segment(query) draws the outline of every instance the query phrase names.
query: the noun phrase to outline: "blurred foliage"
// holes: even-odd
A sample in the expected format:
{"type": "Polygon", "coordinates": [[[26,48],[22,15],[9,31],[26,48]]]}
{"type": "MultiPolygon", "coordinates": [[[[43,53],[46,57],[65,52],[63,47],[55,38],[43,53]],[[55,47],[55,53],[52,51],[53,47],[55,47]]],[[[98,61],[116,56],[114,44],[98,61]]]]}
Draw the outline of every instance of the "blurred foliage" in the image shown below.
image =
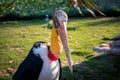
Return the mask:
{"type": "Polygon", "coordinates": [[[1,0],[0,3],[0,14],[2,14],[11,9],[12,8],[11,5],[13,5],[16,0],[1,0]]]}
{"type": "MultiPolygon", "coordinates": [[[[58,9],[60,9],[65,10],[68,14],[70,16],[82,16],[79,13],[79,11],[73,7],[70,6],[67,1],[71,1],[69,0],[0,0],[0,17],[4,16],[9,17],[15,18],[18,17],[35,17],[33,18],[45,17],[45,14],[51,15],[52,12],[58,9]]],[[[119,15],[120,9],[120,0],[108,0],[110,1],[106,0],[91,0],[93,2],[98,6],[98,8],[106,14],[108,14],[108,13],[112,15],[114,14],[112,13],[118,14],[117,13],[117,11],[119,15]],[[112,12],[113,10],[113,13],[112,12]]],[[[93,8],[89,6],[89,8],[87,5],[87,8],[83,6],[79,5],[80,9],[86,17],[86,15],[92,15],[89,12],[89,10],[95,12],[96,15],[99,11],[96,10],[95,6],[93,6],[93,8]]],[[[74,1],[84,1],[84,0],[73,0],[74,1]]],[[[86,1],[90,1],[89,0],[85,0],[86,1]]]]}
{"type": "Polygon", "coordinates": [[[100,9],[100,10],[104,11],[105,14],[107,14],[107,16],[120,16],[120,0],[97,0],[96,3],[96,5],[98,5],[100,9]]]}
{"type": "Polygon", "coordinates": [[[36,16],[47,14],[45,13],[49,14],[55,10],[57,9],[61,9],[65,10],[67,7],[66,8],[66,3],[62,1],[65,1],[63,0],[45,0],[47,1],[41,0],[15,0],[14,4],[11,5],[9,9],[7,8],[9,7],[4,6],[11,3],[11,0],[0,0],[0,7],[1,13],[0,14],[2,15],[6,15],[11,14],[9,15],[13,14],[17,16],[33,16],[38,15],[36,16]]]}
{"type": "Polygon", "coordinates": [[[90,13],[95,17],[96,17],[96,16],[93,10],[92,9],[96,10],[98,13],[104,16],[106,15],[100,10],[99,10],[98,6],[93,2],[96,0],[92,1],[94,0],[67,0],[68,4],[73,5],[79,12],[82,16],[84,16],[83,11],[82,13],[81,7],[83,7],[90,13]]]}

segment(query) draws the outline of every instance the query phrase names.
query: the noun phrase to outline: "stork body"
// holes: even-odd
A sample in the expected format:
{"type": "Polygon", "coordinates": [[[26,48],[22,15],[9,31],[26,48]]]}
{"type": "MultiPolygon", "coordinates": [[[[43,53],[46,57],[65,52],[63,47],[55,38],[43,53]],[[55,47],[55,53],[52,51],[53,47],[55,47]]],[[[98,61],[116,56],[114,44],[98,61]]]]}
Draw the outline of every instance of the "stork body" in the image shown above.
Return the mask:
{"type": "Polygon", "coordinates": [[[60,67],[61,69],[60,61],[59,59],[55,61],[51,61],[47,56],[49,52],[49,46],[45,44],[47,43],[42,42],[38,42],[34,43],[34,44],[28,55],[25,59],[20,65],[16,73],[14,74],[13,79],[14,80],[59,80],[61,75],[61,72],[60,69],[61,71],[60,67]]]}
{"type": "Polygon", "coordinates": [[[61,10],[57,10],[59,11],[55,11],[55,13],[53,15],[53,24],[54,24],[52,29],[51,40],[51,44],[49,45],[43,42],[38,42],[34,43],[34,44],[31,50],[26,58],[21,64],[16,72],[13,77],[13,80],[59,80],[61,75],[61,67],[59,58],[60,58],[62,50],[62,44],[65,50],[69,66],[70,71],[72,72],[72,67],[70,53],[67,39],[66,24],[67,20],[67,16],[65,12],[61,10]]]}
{"type": "Polygon", "coordinates": [[[50,52],[49,46],[48,46],[44,43],[38,42],[33,45],[37,46],[32,48],[34,49],[32,49],[34,54],[39,57],[43,60],[43,66],[40,68],[42,68],[39,74],[38,80],[59,80],[59,79],[61,75],[60,76],[61,72],[60,70],[62,69],[60,69],[61,67],[59,59],[54,61],[51,61],[48,56],[48,55],[50,52]]]}

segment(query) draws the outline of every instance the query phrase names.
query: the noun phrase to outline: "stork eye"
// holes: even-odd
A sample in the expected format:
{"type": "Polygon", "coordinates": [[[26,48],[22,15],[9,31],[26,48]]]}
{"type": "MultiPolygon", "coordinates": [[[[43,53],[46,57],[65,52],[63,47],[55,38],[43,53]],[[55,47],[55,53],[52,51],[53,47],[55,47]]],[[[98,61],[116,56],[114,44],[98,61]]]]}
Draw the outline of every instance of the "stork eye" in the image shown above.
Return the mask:
{"type": "Polygon", "coordinates": [[[39,43],[38,46],[40,47],[42,44],[43,43],[39,43]]]}
{"type": "Polygon", "coordinates": [[[62,22],[67,22],[66,19],[66,17],[65,16],[61,16],[60,19],[62,22]]]}
{"type": "Polygon", "coordinates": [[[42,44],[43,43],[38,43],[38,42],[34,44],[35,49],[36,48],[40,48],[42,44]]]}

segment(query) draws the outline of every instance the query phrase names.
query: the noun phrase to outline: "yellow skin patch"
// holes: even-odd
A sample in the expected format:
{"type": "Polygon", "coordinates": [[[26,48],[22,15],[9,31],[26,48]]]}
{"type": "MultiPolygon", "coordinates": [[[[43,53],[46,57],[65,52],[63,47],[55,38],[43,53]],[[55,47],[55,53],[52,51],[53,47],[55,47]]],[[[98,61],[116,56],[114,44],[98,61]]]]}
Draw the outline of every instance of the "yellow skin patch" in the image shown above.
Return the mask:
{"type": "Polygon", "coordinates": [[[61,55],[62,51],[62,43],[60,38],[55,28],[54,27],[52,28],[51,41],[50,50],[55,57],[59,59],[61,55]]]}

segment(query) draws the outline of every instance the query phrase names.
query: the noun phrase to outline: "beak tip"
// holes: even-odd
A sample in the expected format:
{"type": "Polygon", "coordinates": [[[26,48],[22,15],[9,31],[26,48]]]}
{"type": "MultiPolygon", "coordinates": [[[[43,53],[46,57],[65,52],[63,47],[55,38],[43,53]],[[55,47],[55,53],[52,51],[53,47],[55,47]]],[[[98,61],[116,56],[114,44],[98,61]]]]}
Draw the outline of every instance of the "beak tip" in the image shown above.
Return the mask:
{"type": "Polygon", "coordinates": [[[72,65],[69,65],[69,69],[71,74],[73,74],[73,69],[72,65]]]}
{"type": "Polygon", "coordinates": [[[73,69],[72,70],[71,68],[70,73],[73,74],[73,69]]]}

